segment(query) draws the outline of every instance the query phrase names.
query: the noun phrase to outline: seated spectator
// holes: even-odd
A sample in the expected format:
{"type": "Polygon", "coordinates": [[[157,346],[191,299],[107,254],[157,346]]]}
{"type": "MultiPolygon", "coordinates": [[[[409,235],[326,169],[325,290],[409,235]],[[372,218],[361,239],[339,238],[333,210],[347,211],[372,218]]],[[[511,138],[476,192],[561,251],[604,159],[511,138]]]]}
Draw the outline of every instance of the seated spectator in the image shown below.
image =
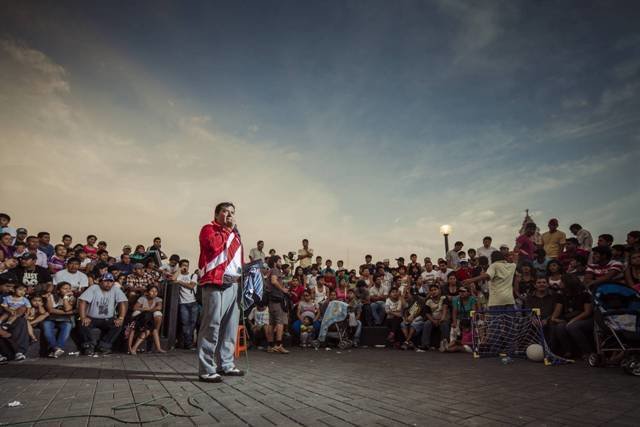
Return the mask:
{"type": "Polygon", "coordinates": [[[120,262],[116,263],[115,265],[119,271],[126,275],[132,274],[133,270],[133,266],[130,255],[129,254],[125,254],[123,253],[120,257],[120,262]]]}
{"type": "Polygon", "coordinates": [[[300,346],[303,348],[310,347],[317,328],[314,327],[314,323],[313,319],[309,316],[303,316],[302,323],[300,327],[300,346]]]}
{"type": "Polygon", "coordinates": [[[143,264],[139,263],[135,263],[133,267],[133,273],[127,277],[127,282],[126,289],[129,293],[133,292],[139,296],[143,294],[150,285],[154,284],[152,281],[150,276],[146,274],[143,264]]]}
{"type": "Polygon", "coordinates": [[[80,271],[79,271],[81,262],[79,258],[73,257],[68,259],[66,268],[57,272],[53,277],[53,284],[68,283],[75,294],[79,294],[80,293],[89,286],[89,280],[86,274],[80,271]]]}
{"type": "MultiPolygon", "coordinates": [[[[11,358],[16,361],[21,361],[26,359],[26,355],[29,345],[29,337],[27,329],[27,321],[24,315],[26,311],[26,307],[22,307],[17,310],[17,314],[22,313],[10,326],[8,330],[0,329],[0,363],[4,363],[11,358]]],[[[14,292],[14,287],[17,286],[12,283],[0,282],[0,303],[6,296],[12,296],[14,292]]]]}
{"type": "Polygon", "coordinates": [[[72,236],[68,234],[64,234],[62,237],[62,243],[66,250],[69,255],[73,250],[72,249],[72,240],[73,242],[72,236]]]}
{"type": "MultiPolygon", "coordinates": [[[[4,296],[0,304],[2,311],[0,315],[0,324],[3,330],[9,330],[18,318],[27,318],[32,307],[30,301],[26,296],[27,288],[24,284],[18,283],[13,288],[12,294],[4,296]]],[[[33,331],[27,326],[27,330],[30,337],[33,337],[33,331]]]]}
{"type": "Polygon", "coordinates": [[[347,298],[347,294],[348,290],[349,290],[347,281],[344,279],[342,280],[341,280],[337,289],[336,288],[337,299],[346,302],[347,298]]]}
{"type": "Polygon", "coordinates": [[[524,306],[527,309],[537,309],[540,313],[540,318],[542,322],[546,338],[550,340],[550,332],[552,323],[551,319],[558,303],[558,297],[550,293],[548,289],[548,283],[547,279],[543,277],[536,278],[535,287],[535,291],[527,295],[524,306]]]}
{"type": "Polygon", "coordinates": [[[26,246],[27,251],[36,257],[35,260],[36,260],[35,264],[39,267],[43,268],[48,269],[48,258],[46,254],[39,249],[39,239],[35,236],[29,236],[26,241],[27,247],[26,246]]]}
{"type": "Polygon", "coordinates": [[[143,262],[147,257],[147,253],[144,246],[142,245],[137,245],[135,251],[130,256],[131,262],[135,264],[136,263],[143,263],[143,262]]]}
{"type": "Polygon", "coordinates": [[[562,265],[559,261],[555,259],[551,259],[547,266],[547,274],[546,276],[548,281],[549,287],[555,291],[562,289],[563,284],[562,281],[562,276],[564,273],[562,265]]]}
{"type": "Polygon", "coordinates": [[[189,275],[189,261],[183,258],[179,263],[180,269],[175,281],[179,286],[179,311],[182,328],[183,349],[192,349],[194,342],[194,333],[198,317],[199,310],[196,296],[196,292],[198,281],[198,276],[196,273],[189,275]]]}
{"type": "Polygon", "coordinates": [[[86,245],[84,245],[82,249],[88,255],[86,256],[92,260],[96,260],[98,256],[97,252],[99,250],[95,246],[95,245],[97,241],[97,237],[94,235],[88,235],[86,239],[86,245]]]}
{"type": "MultiPolygon", "coordinates": [[[[376,275],[373,284],[369,289],[369,297],[371,313],[375,326],[381,326],[385,317],[385,304],[390,290],[383,285],[383,277],[380,275],[376,275]]],[[[362,271],[367,271],[366,269],[362,271]]]]}
{"type": "Polygon", "coordinates": [[[535,258],[532,263],[534,269],[538,277],[546,277],[547,271],[547,267],[550,259],[546,257],[546,253],[544,249],[540,248],[535,251],[535,258]]]}
{"type": "Polygon", "coordinates": [[[261,301],[256,304],[251,311],[247,319],[250,325],[251,335],[254,345],[261,351],[264,347],[261,345],[267,337],[266,332],[269,325],[269,312],[265,303],[261,301]]]}
{"type": "Polygon", "coordinates": [[[161,277],[162,279],[171,281],[174,280],[179,270],[179,266],[180,258],[178,254],[174,254],[169,257],[169,262],[160,266],[159,270],[162,276],[161,277]]]}
{"type": "Polygon", "coordinates": [[[54,275],[58,272],[64,269],[66,261],[67,255],[67,249],[61,244],[56,244],[54,251],[55,251],[54,255],[49,258],[48,265],[49,270],[52,275],[54,275]]]}
{"type": "Polygon", "coordinates": [[[441,294],[447,297],[448,301],[451,302],[453,298],[457,296],[460,283],[457,277],[456,272],[450,272],[447,278],[447,281],[445,285],[441,287],[441,294]]]}
{"type": "Polygon", "coordinates": [[[46,310],[44,303],[43,296],[39,294],[35,294],[30,298],[31,308],[27,310],[28,332],[32,342],[37,342],[38,340],[34,332],[34,328],[47,318],[49,314],[46,310]]]}
{"type": "Polygon", "coordinates": [[[621,244],[611,245],[612,259],[612,261],[615,261],[620,263],[624,265],[626,261],[626,246],[621,244]]]}
{"type": "Polygon", "coordinates": [[[303,268],[299,266],[295,269],[293,277],[297,278],[299,284],[300,284],[305,288],[303,289],[308,289],[307,284],[307,276],[304,272],[303,268]]]}
{"type": "Polygon", "coordinates": [[[593,307],[591,295],[586,291],[576,276],[566,275],[563,277],[564,291],[551,317],[551,321],[553,325],[552,332],[551,347],[553,351],[565,357],[569,358],[578,353],[585,357],[593,350],[593,307]]]}
{"type": "Polygon", "coordinates": [[[559,255],[558,260],[562,265],[565,272],[569,266],[571,262],[579,257],[588,258],[590,253],[586,250],[580,249],[578,239],[574,238],[568,238],[563,252],[559,255]]]}
{"type": "Polygon", "coordinates": [[[94,355],[96,351],[106,354],[110,354],[113,344],[121,332],[127,309],[127,299],[120,289],[113,287],[114,279],[112,275],[108,273],[101,278],[98,285],[91,285],[79,298],[78,310],[81,323],[79,329],[83,350],[86,355],[94,355]],[[100,329],[102,333],[99,344],[93,337],[91,331],[95,328],[100,329]]]}
{"type": "Polygon", "coordinates": [[[90,264],[92,260],[88,256],[84,249],[80,248],[80,249],[74,251],[75,257],[77,257],[80,261],[80,265],[79,270],[86,273],[89,265],[90,264]]]}
{"type": "Polygon", "coordinates": [[[73,293],[73,289],[69,283],[65,282],[58,282],[55,292],[48,297],[45,303],[46,308],[49,315],[42,323],[42,329],[48,345],[49,351],[48,357],[57,358],[61,356],[65,353],[64,349],[74,324],[74,317],[76,300],[73,293]],[[56,329],[58,330],[57,336],[56,329]]]}
{"type": "Polygon", "coordinates": [[[591,274],[593,276],[593,280],[586,284],[593,290],[597,285],[608,282],[621,280],[624,268],[620,262],[612,260],[612,253],[610,247],[602,247],[598,246],[592,250],[592,263],[588,264],[586,272],[591,274]]]}
{"type": "Polygon", "coordinates": [[[404,339],[404,341],[401,347],[403,350],[412,349],[415,347],[413,343],[413,338],[420,335],[422,332],[427,309],[423,299],[416,294],[408,293],[405,302],[405,307],[403,315],[403,319],[401,325],[401,329],[404,339]]]}
{"type": "Polygon", "coordinates": [[[300,283],[298,277],[294,275],[289,282],[289,290],[290,288],[289,296],[293,305],[295,305],[301,300],[302,296],[306,289],[303,284],[300,283]]]}
{"type": "Polygon", "coordinates": [[[447,261],[442,258],[438,260],[438,269],[436,272],[436,283],[441,286],[443,286],[447,283],[447,279],[449,275],[453,270],[448,267],[447,261]]]}
{"type": "Polygon", "coordinates": [[[472,295],[467,287],[461,286],[459,289],[459,295],[453,298],[451,306],[451,325],[455,333],[450,335],[455,338],[450,338],[450,342],[446,350],[449,352],[466,351],[470,351],[470,347],[472,343],[471,336],[471,312],[478,310],[477,299],[472,295]]]}
{"type": "MultiPolygon", "coordinates": [[[[86,271],[90,274],[94,273],[94,270],[98,268],[98,266],[103,265],[108,265],[109,259],[109,252],[105,249],[98,249],[96,253],[96,258],[91,260],[91,261],[87,266],[86,271]]],[[[101,275],[97,276],[101,278],[101,275]]]]}
{"type": "Polygon", "coordinates": [[[386,316],[385,320],[385,324],[389,330],[387,338],[387,342],[391,345],[394,345],[401,337],[401,330],[400,326],[402,322],[403,318],[404,302],[400,295],[399,289],[394,287],[389,292],[389,294],[385,301],[384,307],[386,316]]]}
{"type": "Polygon", "coordinates": [[[15,285],[18,281],[18,277],[16,273],[16,268],[19,262],[17,258],[10,257],[1,262],[0,263],[0,285],[9,284],[15,285]]]}
{"type": "Polygon", "coordinates": [[[45,231],[37,233],[37,236],[39,245],[38,249],[45,253],[48,259],[54,255],[54,247],[50,243],[50,233],[45,231]]]}
{"type": "Polygon", "coordinates": [[[629,264],[625,272],[625,282],[628,286],[633,288],[640,292],[640,251],[635,251],[630,254],[629,259],[629,264]]]}
{"type": "Polygon", "coordinates": [[[36,265],[37,259],[36,255],[28,252],[23,255],[20,260],[20,265],[16,270],[17,279],[19,283],[24,284],[27,288],[27,294],[31,294],[35,292],[43,290],[47,284],[52,282],[51,276],[47,268],[36,265]]]}
{"type": "Polygon", "coordinates": [[[160,281],[163,277],[161,272],[156,264],[155,260],[151,258],[145,262],[145,266],[144,273],[147,277],[150,284],[158,285],[160,281]]]}
{"type": "Polygon", "coordinates": [[[450,334],[450,322],[448,316],[448,310],[447,297],[441,294],[440,287],[433,284],[430,288],[430,294],[425,303],[429,310],[426,313],[426,319],[423,328],[421,340],[421,349],[425,350],[435,348],[432,344],[432,333],[434,327],[439,329],[441,333],[439,350],[442,352],[446,350],[447,345],[450,334]]]}
{"type": "Polygon", "coordinates": [[[152,284],[147,290],[145,295],[141,296],[137,301],[133,308],[133,312],[132,316],[136,324],[136,331],[140,333],[132,346],[131,343],[134,340],[135,334],[130,334],[129,341],[129,353],[135,355],[139,347],[148,337],[152,337],[156,352],[165,353],[166,351],[162,349],[160,341],[160,329],[162,325],[163,314],[162,313],[162,299],[158,297],[158,287],[152,284]]]}
{"type": "Polygon", "coordinates": [[[327,299],[329,290],[324,284],[324,277],[319,275],[316,279],[316,286],[312,288],[314,292],[314,302],[317,304],[321,304],[327,299]]]}
{"type": "Polygon", "coordinates": [[[13,242],[14,238],[9,232],[5,232],[0,235],[0,252],[4,257],[6,259],[12,257],[14,252],[13,242]]]}
{"type": "Polygon", "coordinates": [[[298,304],[296,310],[296,319],[293,323],[292,328],[294,332],[299,336],[300,332],[300,327],[303,321],[304,317],[309,316],[316,324],[315,330],[318,331],[320,327],[320,309],[318,305],[311,299],[311,294],[308,290],[303,292],[302,298],[298,304]]]}
{"type": "Polygon", "coordinates": [[[532,293],[537,288],[535,287],[537,277],[535,273],[532,264],[527,261],[520,263],[518,270],[520,275],[516,275],[515,291],[517,295],[516,303],[519,307],[523,307],[528,295],[532,293]]]}
{"type": "Polygon", "coordinates": [[[592,248],[593,244],[593,239],[591,234],[588,230],[584,229],[581,225],[576,223],[571,225],[570,228],[571,233],[575,235],[578,242],[578,247],[583,250],[590,252],[592,248]]]}
{"type": "Polygon", "coordinates": [[[19,259],[26,253],[28,253],[27,249],[26,242],[21,242],[19,241],[15,243],[13,253],[13,257],[17,259],[19,259]]]}
{"type": "Polygon", "coordinates": [[[470,265],[468,258],[464,257],[459,259],[459,263],[460,267],[455,271],[455,275],[458,281],[462,281],[467,279],[473,277],[473,270],[470,265]]]}

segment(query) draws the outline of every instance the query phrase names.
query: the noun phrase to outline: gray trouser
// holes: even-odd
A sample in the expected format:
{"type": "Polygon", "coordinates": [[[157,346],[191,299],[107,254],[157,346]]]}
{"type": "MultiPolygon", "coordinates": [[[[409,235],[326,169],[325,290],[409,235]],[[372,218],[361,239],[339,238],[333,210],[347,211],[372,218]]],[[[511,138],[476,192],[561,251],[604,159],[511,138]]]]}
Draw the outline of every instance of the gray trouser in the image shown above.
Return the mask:
{"type": "Polygon", "coordinates": [[[228,370],[234,367],[234,356],[239,319],[239,309],[237,304],[238,284],[234,284],[223,290],[216,286],[203,286],[202,299],[203,303],[200,330],[198,334],[198,345],[199,375],[216,373],[218,369],[228,370]]]}

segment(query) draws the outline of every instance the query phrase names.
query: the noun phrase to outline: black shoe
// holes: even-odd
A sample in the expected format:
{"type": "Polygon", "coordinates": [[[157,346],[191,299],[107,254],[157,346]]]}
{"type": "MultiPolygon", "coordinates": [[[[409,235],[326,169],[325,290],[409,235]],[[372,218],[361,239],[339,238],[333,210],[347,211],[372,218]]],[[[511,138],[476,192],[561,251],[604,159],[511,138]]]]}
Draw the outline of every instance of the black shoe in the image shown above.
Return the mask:
{"type": "Polygon", "coordinates": [[[217,374],[210,374],[200,375],[199,377],[199,381],[201,382],[214,383],[221,383],[223,380],[222,376],[216,373],[217,374]]]}
{"type": "Polygon", "coordinates": [[[106,349],[100,348],[99,347],[98,352],[103,355],[108,355],[112,354],[112,350],[110,349],[106,349]]]}
{"type": "Polygon", "coordinates": [[[245,372],[235,367],[227,371],[222,371],[221,375],[226,376],[236,376],[241,377],[239,376],[244,376],[245,372]]]}
{"type": "Polygon", "coordinates": [[[93,348],[89,347],[83,349],[83,354],[90,357],[95,355],[95,352],[93,348]]]}

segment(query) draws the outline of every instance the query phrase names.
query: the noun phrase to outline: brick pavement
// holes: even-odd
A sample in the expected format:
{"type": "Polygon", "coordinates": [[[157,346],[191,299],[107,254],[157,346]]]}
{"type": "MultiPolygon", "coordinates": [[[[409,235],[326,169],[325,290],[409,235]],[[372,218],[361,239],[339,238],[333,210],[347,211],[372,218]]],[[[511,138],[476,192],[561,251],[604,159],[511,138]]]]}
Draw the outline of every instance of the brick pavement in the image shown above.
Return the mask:
{"type": "Polygon", "coordinates": [[[525,361],[503,366],[497,359],[474,360],[467,354],[419,353],[377,349],[358,349],[344,352],[318,350],[295,350],[289,355],[274,355],[253,351],[238,363],[242,368],[250,367],[246,378],[227,378],[224,384],[210,384],[197,382],[195,356],[193,352],[177,351],[163,355],[148,354],[139,356],[113,355],[98,358],[68,357],[57,359],[35,359],[0,367],[0,424],[66,416],[80,416],[62,421],[40,422],[38,426],[83,426],[124,425],[114,420],[82,417],[88,414],[113,416],[135,423],[146,420],[161,419],[147,425],[170,426],[192,425],[311,426],[428,426],[451,425],[475,426],[524,425],[540,426],[581,425],[640,426],[640,379],[625,375],[618,368],[594,369],[579,365],[549,367],[525,361]],[[152,403],[161,404],[174,413],[194,415],[190,417],[165,417],[160,407],[140,406],[114,412],[113,406],[165,397],[152,403]],[[14,400],[22,401],[23,406],[11,409],[5,404],[14,400]]]}

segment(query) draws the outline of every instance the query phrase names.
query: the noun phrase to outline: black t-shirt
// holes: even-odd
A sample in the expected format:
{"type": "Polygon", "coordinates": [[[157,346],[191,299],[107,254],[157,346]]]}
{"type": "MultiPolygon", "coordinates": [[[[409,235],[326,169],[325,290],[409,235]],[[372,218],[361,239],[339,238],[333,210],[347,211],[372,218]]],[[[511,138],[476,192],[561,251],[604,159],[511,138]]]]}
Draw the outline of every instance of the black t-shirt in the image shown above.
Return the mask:
{"type": "Polygon", "coordinates": [[[0,284],[14,284],[14,285],[18,283],[18,277],[14,268],[10,270],[6,270],[5,272],[1,273],[0,274],[0,284]]]}
{"type": "Polygon", "coordinates": [[[23,283],[28,287],[37,286],[38,284],[47,283],[52,281],[51,275],[47,269],[39,266],[35,266],[35,269],[30,271],[19,266],[16,270],[17,277],[18,279],[18,283],[23,283]]]}
{"type": "Polygon", "coordinates": [[[578,315],[584,311],[584,305],[592,303],[591,297],[589,293],[584,291],[574,295],[568,295],[564,294],[559,297],[561,302],[563,306],[563,316],[565,320],[569,320],[578,315]]]}
{"type": "Polygon", "coordinates": [[[408,269],[408,274],[413,277],[414,280],[421,276],[421,272],[422,274],[422,269],[421,265],[417,263],[415,264],[410,263],[408,269]]]}
{"type": "Polygon", "coordinates": [[[526,309],[540,309],[540,318],[543,320],[549,319],[553,313],[556,303],[563,301],[558,301],[558,296],[547,293],[543,297],[539,297],[534,294],[531,294],[526,297],[525,304],[526,309]]]}

